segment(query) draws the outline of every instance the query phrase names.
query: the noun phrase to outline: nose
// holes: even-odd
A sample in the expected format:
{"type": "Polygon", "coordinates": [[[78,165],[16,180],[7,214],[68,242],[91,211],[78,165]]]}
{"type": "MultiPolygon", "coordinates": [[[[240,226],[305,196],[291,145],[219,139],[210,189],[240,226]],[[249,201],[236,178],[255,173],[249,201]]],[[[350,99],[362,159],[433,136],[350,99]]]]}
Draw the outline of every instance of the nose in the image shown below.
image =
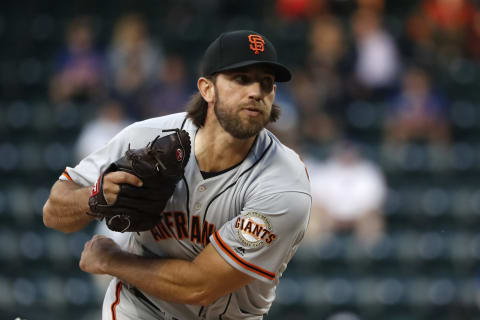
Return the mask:
{"type": "Polygon", "coordinates": [[[264,94],[260,83],[258,81],[254,81],[249,85],[248,90],[249,98],[258,101],[263,98],[263,94],[264,94]]]}

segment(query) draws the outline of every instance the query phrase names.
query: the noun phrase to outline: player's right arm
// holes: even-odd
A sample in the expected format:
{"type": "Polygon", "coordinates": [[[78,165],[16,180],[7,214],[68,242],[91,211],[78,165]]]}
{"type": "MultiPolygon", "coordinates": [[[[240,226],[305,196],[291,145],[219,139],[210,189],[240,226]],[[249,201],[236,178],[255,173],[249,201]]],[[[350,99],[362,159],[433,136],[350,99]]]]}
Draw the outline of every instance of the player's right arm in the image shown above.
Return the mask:
{"type": "MultiPolygon", "coordinates": [[[[169,121],[158,123],[157,119],[150,120],[147,124],[137,123],[125,128],[100,149],[89,155],[73,168],[68,167],[59,179],[53,186],[49,197],[43,208],[43,219],[45,226],[68,233],[80,230],[95,218],[87,214],[90,210],[88,203],[92,188],[100,175],[110,164],[124,155],[129,146],[133,149],[143,147],[157,135],[160,127],[171,128],[177,126],[177,121],[183,121],[184,115],[177,114],[165,119],[169,121]]],[[[108,203],[112,203],[116,200],[121,184],[125,183],[140,187],[141,180],[135,176],[125,172],[117,171],[105,175],[103,182],[103,194],[108,203]]]]}
{"type": "MultiPolygon", "coordinates": [[[[48,199],[43,208],[43,221],[46,226],[67,233],[74,232],[80,230],[95,218],[87,214],[90,210],[88,203],[92,188],[100,175],[108,166],[112,162],[118,159],[125,151],[129,145],[127,137],[134,135],[128,126],[118,134],[103,147],[85,158],[74,168],[67,167],[64,172],[55,183],[52,188],[48,199]]],[[[103,188],[105,199],[110,203],[114,201],[119,190],[119,183],[130,183],[128,178],[119,178],[111,180],[113,173],[108,173],[104,178],[103,188]]]]}
{"type": "Polygon", "coordinates": [[[88,200],[91,193],[91,187],[83,187],[71,181],[58,180],[52,187],[50,195],[43,208],[43,222],[47,227],[68,233],[77,231],[85,227],[94,218],[86,213],[91,211],[88,205],[88,200]]]}
{"type": "MultiPolygon", "coordinates": [[[[86,213],[91,213],[88,203],[92,188],[91,186],[85,187],[79,185],[72,181],[58,180],[52,187],[50,195],[43,208],[43,221],[46,226],[67,233],[78,231],[84,227],[95,218],[86,213]]],[[[126,183],[136,186],[141,186],[141,180],[137,177],[131,174],[124,172],[112,172],[104,176],[103,185],[103,192],[107,203],[114,203],[120,190],[120,184],[126,183]]]]}

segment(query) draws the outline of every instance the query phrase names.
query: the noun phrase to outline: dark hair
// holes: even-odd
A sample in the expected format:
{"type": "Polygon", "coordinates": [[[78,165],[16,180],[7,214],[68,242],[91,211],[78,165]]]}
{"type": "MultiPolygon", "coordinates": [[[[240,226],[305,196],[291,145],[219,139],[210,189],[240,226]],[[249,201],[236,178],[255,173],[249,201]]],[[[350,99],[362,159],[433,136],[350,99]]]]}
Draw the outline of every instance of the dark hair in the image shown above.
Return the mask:
{"type": "Polygon", "coordinates": [[[203,98],[199,92],[198,92],[193,95],[189,101],[186,106],[187,118],[191,119],[194,124],[198,127],[203,127],[206,119],[208,104],[203,98]]]}
{"type": "MultiPolygon", "coordinates": [[[[187,104],[186,103],[187,118],[191,119],[194,124],[199,128],[204,126],[206,118],[208,108],[208,104],[203,98],[199,92],[197,92],[192,96],[187,104]]],[[[273,103],[269,122],[273,122],[277,121],[280,117],[281,111],[280,107],[273,103]]],[[[208,77],[209,80],[216,82],[216,75],[212,75],[214,76],[208,77]]]]}

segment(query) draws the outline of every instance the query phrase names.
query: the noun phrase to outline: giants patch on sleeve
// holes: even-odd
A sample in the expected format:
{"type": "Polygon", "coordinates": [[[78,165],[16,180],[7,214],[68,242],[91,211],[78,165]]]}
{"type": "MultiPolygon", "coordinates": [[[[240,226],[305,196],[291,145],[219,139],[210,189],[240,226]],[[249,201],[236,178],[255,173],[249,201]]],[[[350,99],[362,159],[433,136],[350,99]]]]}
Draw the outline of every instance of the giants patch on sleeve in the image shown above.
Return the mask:
{"type": "Polygon", "coordinates": [[[266,216],[256,212],[250,212],[237,218],[235,226],[239,240],[246,246],[251,247],[260,247],[266,245],[270,245],[276,238],[276,236],[272,229],[270,222],[266,216]]]}

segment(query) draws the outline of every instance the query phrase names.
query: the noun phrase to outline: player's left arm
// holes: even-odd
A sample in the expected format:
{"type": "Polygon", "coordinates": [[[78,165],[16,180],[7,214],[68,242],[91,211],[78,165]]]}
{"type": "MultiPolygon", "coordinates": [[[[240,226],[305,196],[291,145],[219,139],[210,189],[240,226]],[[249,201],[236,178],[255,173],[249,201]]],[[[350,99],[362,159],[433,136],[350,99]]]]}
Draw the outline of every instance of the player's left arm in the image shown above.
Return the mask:
{"type": "Polygon", "coordinates": [[[177,303],[200,305],[208,305],[217,299],[250,283],[254,278],[235,269],[222,258],[214,247],[210,244],[192,261],[176,259],[155,259],[143,257],[124,251],[112,240],[106,237],[97,235],[87,242],[81,256],[80,267],[83,271],[95,274],[108,274],[116,277],[160,299],[177,303]]]}

